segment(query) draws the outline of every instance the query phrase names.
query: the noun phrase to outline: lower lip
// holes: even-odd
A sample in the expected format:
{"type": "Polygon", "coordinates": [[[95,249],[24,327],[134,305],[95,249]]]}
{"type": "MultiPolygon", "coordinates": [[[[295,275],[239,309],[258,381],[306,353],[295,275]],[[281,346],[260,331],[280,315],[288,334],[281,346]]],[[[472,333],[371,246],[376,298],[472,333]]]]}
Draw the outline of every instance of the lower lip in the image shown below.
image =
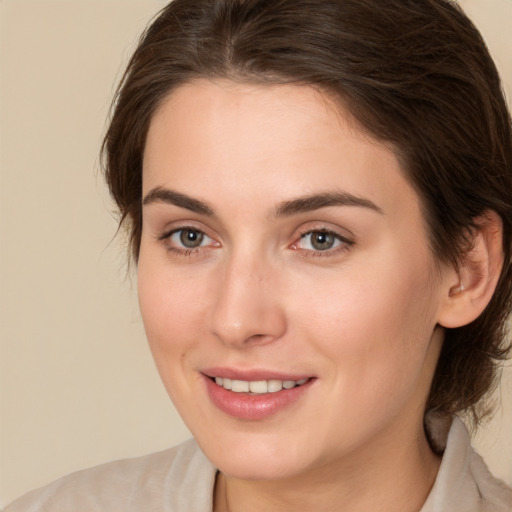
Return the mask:
{"type": "Polygon", "coordinates": [[[255,421],[265,419],[289,406],[299,400],[309,389],[314,379],[311,379],[303,385],[297,386],[291,389],[284,389],[278,392],[261,394],[238,393],[227,390],[215,383],[211,378],[204,376],[209,397],[215,406],[225,413],[236,418],[255,421]]]}

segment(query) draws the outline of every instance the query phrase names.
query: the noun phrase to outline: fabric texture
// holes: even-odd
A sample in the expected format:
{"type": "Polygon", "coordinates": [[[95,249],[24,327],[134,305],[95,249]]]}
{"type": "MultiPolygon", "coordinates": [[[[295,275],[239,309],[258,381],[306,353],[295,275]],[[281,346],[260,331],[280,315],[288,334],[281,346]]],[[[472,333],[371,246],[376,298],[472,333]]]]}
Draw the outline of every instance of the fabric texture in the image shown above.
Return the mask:
{"type": "MultiPolygon", "coordinates": [[[[32,492],[20,498],[7,507],[6,512],[212,512],[216,469],[201,451],[193,439],[172,449],[138,458],[121,460],[71,474],[41,489],[32,492]]],[[[455,417],[448,432],[441,421],[428,421],[428,428],[441,449],[445,448],[440,470],[428,498],[420,512],[512,512],[512,490],[492,476],[480,456],[472,449],[465,425],[455,417]]]]}

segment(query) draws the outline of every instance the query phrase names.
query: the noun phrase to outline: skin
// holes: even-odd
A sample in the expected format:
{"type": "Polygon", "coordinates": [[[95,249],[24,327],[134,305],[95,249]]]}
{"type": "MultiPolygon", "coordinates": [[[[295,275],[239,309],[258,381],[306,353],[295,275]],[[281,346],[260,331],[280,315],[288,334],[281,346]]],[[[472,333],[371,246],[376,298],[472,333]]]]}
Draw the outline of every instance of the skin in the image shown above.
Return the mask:
{"type": "Polygon", "coordinates": [[[289,510],[418,511],[427,497],[440,463],[429,447],[423,429],[424,406],[443,338],[440,320],[450,314],[452,290],[459,284],[457,272],[436,262],[430,250],[418,196],[407,181],[392,150],[365,134],[342,108],[311,87],[291,85],[262,86],[200,80],[183,86],[170,94],[151,120],[143,162],[143,225],[138,272],[139,301],[146,332],[156,364],[169,395],[204,452],[220,470],[215,491],[215,511],[289,510]],[[216,408],[207,395],[201,371],[215,366],[275,371],[314,376],[314,382],[298,401],[261,421],[239,420],[216,408]],[[335,205],[278,215],[276,211],[290,200],[321,193],[344,193],[360,198],[361,205],[335,205]],[[179,206],[150,194],[155,190],[168,189],[208,205],[208,211],[191,211],[189,203],[179,206]],[[184,247],[178,230],[186,228],[204,233],[201,243],[193,249],[184,247]],[[310,241],[324,230],[335,234],[333,248],[319,251],[310,241]]]}

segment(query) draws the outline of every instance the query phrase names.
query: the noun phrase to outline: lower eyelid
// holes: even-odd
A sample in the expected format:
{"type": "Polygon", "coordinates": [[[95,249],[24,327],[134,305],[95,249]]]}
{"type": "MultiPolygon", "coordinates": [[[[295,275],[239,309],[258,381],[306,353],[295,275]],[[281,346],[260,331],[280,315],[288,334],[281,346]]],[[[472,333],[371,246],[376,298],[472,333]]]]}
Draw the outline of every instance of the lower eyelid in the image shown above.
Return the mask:
{"type": "Polygon", "coordinates": [[[168,252],[180,256],[188,256],[199,255],[206,252],[211,248],[216,248],[222,245],[204,231],[194,226],[186,225],[184,226],[177,227],[168,231],[157,237],[158,241],[162,243],[168,252]],[[173,237],[185,230],[191,230],[202,234],[204,238],[200,246],[194,247],[187,247],[172,241],[173,237]]]}
{"type": "Polygon", "coordinates": [[[302,250],[310,257],[334,257],[342,254],[345,252],[350,250],[353,244],[345,243],[341,243],[341,244],[331,249],[325,250],[324,251],[318,250],[302,250]]]}
{"type": "Polygon", "coordinates": [[[292,244],[291,248],[302,252],[305,257],[331,257],[342,254],[343,252],[347,251],[354,245],[354,241],[332,230],[328,229],[316,228],[318,229],[309,229],[300,234],[296,242],[292,244]],[[319,233],[319,232],[328,234],[334,236],[337,242],[334,247],[322,250],[313,248],[306,248],[300,247],[300,241],[309,234],[319,233]]]}

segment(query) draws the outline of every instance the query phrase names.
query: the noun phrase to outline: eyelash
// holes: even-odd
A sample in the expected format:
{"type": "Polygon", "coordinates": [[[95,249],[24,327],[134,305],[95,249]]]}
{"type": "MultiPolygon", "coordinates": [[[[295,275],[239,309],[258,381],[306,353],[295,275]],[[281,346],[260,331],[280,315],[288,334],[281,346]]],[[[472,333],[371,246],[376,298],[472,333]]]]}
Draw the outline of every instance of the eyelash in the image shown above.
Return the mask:
{"type": "Polygon", "coordinates": [[[194,232],[199,235],[207,238],[213,241],[214,240],[210,237],[203,231],[199,229],[192,226],[182,226],[182,227],[175,229],[165,233],[157,239],[162,242],[163,242],[168,252],[175,254],[179,256],[188,257],[201,254],[207,246],[199,246],[195,248],[190,248],[178,247],[174,245],[171,245],[171,240],[174,235],[187,231],[194,232]]]}
{"type": "MultiPolygon", "coordinates": [[[[310,229],[300,233],[299,238],[289,246],[294,250],[300,251],[307,257],[327,257],[340,254],[348,250],[354,245],[353,241],[331,230],[319,228],[317,229],[310,229]],[[314,234],[321,234],[333,237],[338,244],[335,247],[323,250],[305,249],[297,245],[308,236],[314,234]]],[[[168,252],[184,257],[190,257],[201,254],[208,246],[199,246],[195,248],[184,248],[171,245],[170,241],[174,235],[188,230],[196,233],[213,241],[214,240],[201,230],[191,226],[184,226],[167,232],[158,238],[159,241],[163,242],[168,252]]],[[[218,247],[221,244],[216,243],[218,247]]]]}
{"type": "Polygon", "coordinates": [[[347,251],[354,245],[353,241],[331,230],[323,228],[319,228],[315,229],[309,229],[301,233],[298,241],[292,244],[292,248],[307,254],[307,257],[331,257],[347,251]],[[314,234],[321,234],[333,237],[338,244],[335,247],[323,250],[306,249],[296,246],[309,235],[313,235],[314,234]]]}

